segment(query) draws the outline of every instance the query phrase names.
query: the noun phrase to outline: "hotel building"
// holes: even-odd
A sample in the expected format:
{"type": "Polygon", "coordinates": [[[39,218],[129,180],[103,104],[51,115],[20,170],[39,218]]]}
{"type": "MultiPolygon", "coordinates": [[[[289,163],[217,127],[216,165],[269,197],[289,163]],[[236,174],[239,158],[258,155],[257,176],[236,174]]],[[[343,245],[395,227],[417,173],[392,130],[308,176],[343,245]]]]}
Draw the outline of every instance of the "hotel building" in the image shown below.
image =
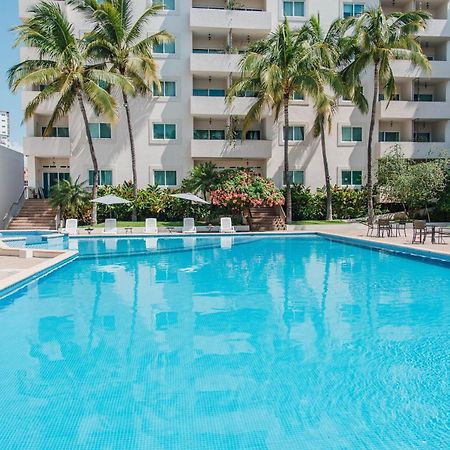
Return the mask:
{"type": "MultiPolygon", "coordinates": [[[[162,92],[146,98],[137,98],[132,101],[132,116],[135,135],[139,187],[154,184],[176,188],[195,165],[207,161],[213,161],[219,168],[236,167],[250,167],[267,177],[273,178],[280,187],[283,183],[283,143],[282,123],[268,113],[251,126],[245,140],[230,141],[228,131],[231,125],[238,131],[242,120],[254,100],[251,93],[236,99],[231,106],[224,102],[225,92],[232,82],[239,77],[239,61],[248,44],[269,34],[287,16],[292,26],[301,26],[311,15],[319,13],[324,27],[328,27],[336,17],[357,15],[366,8],[379,5],[380,1],[320,0],[289,1],[277,0],[239,0],[238,9],[227,9],[225,0],[161,0],[165,9],[149,22],[148,34],[165,29],[175,36],[174,42],[154,47],[154,54],[162,83],[162,92]]],[[[381,6],[387,11],[406,11],[420,8],[432,13],[432,20],[418,38],[433,68],[430,73],[411,67],[407,61],[393,62],[398,94],[389,104],[381,96],[378,104],[375,149],[376,156],[380,157],[398,142],[407,157],[418,159],[450,155],[450,29],[448,0],[381,0],[381,6]]],[[[41,137],[56,103],[56,98],[40,106],[32,119],[27,121],[23,152],[28,158],[29,181],[30,187],[42,187],[45,193],[59,180],[69,176],[90,182],[92,178],[92,165],[80,114],[78,108],[56,123],[51,137],[41,137]]],[[[351,102],[342,100],[327,140],[328,157],[333,184],[359,186],[365,182],[366,155],[369,115],[361,114],[351,102]]],[[[323,166],[319,140],[313,137],[314,108],[308,98],[298,95],[291,101],[290,112],[291,127],[290,165],[294,182],[317,188],[324,185],[323,166]]],[[[120,102],[120,121],[113,126],[89,110],[89,118],[100,169],[100,183],[116,185],[132,178],[128,135],[124,111],[120,102]]],[[[57,1],[80,35],[87,31],[85,20],[63,1],[57,1]]],[[[37,94],[40,86],[31,86],[21,94],[23,109],[37,94]]],[[[38,0],[19,0],[20,18],[28,17],[27,9],[38,0]]],[[[35,49],[22,47],[21,60],[37,57],[35,49]]],[[[140,14],[151,0],[134,0],[135,13],[140,14]]],[[[373,96],[369,76],[363,91],[369,99],[373,96]]]]}

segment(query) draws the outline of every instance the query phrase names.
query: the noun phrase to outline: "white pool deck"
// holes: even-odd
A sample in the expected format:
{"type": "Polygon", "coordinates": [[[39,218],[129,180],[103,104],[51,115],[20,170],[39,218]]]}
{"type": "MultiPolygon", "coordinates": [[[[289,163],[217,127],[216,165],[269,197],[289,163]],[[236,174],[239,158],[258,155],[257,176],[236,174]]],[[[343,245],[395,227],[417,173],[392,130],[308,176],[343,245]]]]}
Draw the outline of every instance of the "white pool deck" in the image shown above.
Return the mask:
{"type": "MultiPolygon", "coordinates": [[[[75,251],[34,250],[31,257],[19,257],[18,254],[2,255],[5,245],[0,240],[0,292],[4,289],[10,288],[24,280],[45,271],[53,266],[60,264],[76,255],[75,251]]],[[[390,244],[403,249],[413,249],[450,256],[450,238],[446,238],[446,244],[432,244],[428,235],[425,244],[412,244],[412,229],[408,228],[407,236],[391,237],[367,237],[367,227],[361,224],[351,223],[353,224],[307,225],[297,225],[289,226],[289,230],[283,233],[289,234],[294,233],[311,233],[318,232],[342,237],[359,239],[368,242],[390,244]]],[[[117,234],[113,237],[131,237],[145,234],[143,228],[133,228],[131,233],[119,228],[117,234]]],[[[95,237],[111,236],[103,233],[101,228],[93,230],[90,236],[95,237]]],[[[146,236],[167,236],[182,235],[178,233],[169,233],[164,229],[159,234],[146,236]]],[[[86,230],[80,229],[79,236],[88,236],[86,230]]],[[[260,234],[274,234],[269,232],[260,234]]]]}

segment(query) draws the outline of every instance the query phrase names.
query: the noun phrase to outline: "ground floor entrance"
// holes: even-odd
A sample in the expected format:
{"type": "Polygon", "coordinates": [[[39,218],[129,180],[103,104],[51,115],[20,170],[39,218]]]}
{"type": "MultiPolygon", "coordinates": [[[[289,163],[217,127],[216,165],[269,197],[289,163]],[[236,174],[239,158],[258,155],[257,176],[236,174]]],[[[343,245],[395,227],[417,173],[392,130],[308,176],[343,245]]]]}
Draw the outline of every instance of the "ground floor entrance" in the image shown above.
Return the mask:
{"type": "Polygon", "coordinates": [[[49,197],[50,189],[60,181],[63,180],[67,180],[71,177],[69,172],[43,172],[43,183],[42,185],[45,199],[49,197]]]}

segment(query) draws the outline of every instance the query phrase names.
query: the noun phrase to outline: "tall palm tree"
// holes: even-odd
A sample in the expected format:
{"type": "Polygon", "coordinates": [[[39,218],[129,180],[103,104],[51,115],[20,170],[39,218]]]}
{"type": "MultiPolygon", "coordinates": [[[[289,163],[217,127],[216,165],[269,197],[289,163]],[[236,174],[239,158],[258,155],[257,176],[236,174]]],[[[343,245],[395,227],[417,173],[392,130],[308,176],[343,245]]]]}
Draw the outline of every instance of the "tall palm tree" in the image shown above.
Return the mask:
{"type": "Polygon", "coordinates": [[[366,10],[355,22],[354,31],[354,43],[352,60],[342,71],[343,78],[349,85],[360,84],[361,73],[370,67],[373,72],[373,93],[367,150],[367,179],[368,201],[368,220],[372,221],[374,216],[373,193],[373,141],[376,117],[376,111],[380,88],[384,92],[385,98],[391,99],[396,89],[391,63],[396,60],[408,60],[414,65],[426,70],[430,68],[429,62],[417,40],[417,32],[424,28],[430,15],[423,11],[415,11],[384,14],[382,7],[366,10]]]}
{"type": "MultiPolygon", "coordinates": [[[[97,0],[69,0],[71,4],[75,5],[77,9],[85,13],[94,26],[94,30],[88,38],[91,42],[89,46],[89,53],[109,62],[112,71],[130,79],[135,89],[135,93],[141,95],[151,94],[154,83],[159,89],[159,83],[157,73],[157,65],[152,54],[152,48],[155,43],[166,42],[174,38],[165,30],[143,37],[146,25],[152,16],[162,9],[162,5],[156,4],[146,7],[144,11],[137,19],[133,21],[133,13],[132,0],[105,0],[101,2],[97,0]]],[[[137,189],[138,183],[135,146],[130,107],[127,92],[122,88],[123,105],[125,110],[129,137],[134,198],[137,199],[137,189]]],[[[133,216],[132,220],[136,221],[136,208],[133,208],[133,216]]]]}
{"type": "MultiPolygon", "coordinates": [[[[22,87],[39,84],[46,87],[26,106],[24,118],[29,120],[40,105],[55,95],[60,95],[44,134],[49,135],[54,124],[57,120],[66,115],[78,104],[82,117],[94,170],[92,196],[94,200],[97,196],[99,170],[85,105],[85,100],[91,105],[96,114],[103,115],[113,123],[117,120],[116,100],[100,85],[104,83],[119,86],[129,92],[133,92],[133,87],[124,77],[107,71],[103,64],[90,62],[87,58],[86,43],[76,38],[73,27],[66,18],[57,4],[43,1],[29,9],[31,16],[13,30],[18,33],[16,45],[22,44],[36,49],[39,53],[39,58],[24,61],[12,67],[8,73],[10,88],[15,91],[22,87]]],[[[96,224],[96,203],[92,203],[92,221],[96,224]]]]}
{"type": "Polygon", "coordinates": [[[256,101],[245,116],[242,135],[245,136],[245,132],[251,123],[260,118],[264,110],[268,107],[272,109],[277,120],[283,110],[284,126],[283,134],[284,146],[284,179],[286,187],[286,214],[288,223],[292,222],[292,209],[291,182],[289,174],[289,103],[295,92],[302,92],[306,95],[318,95],[323,86],[317,61],[312,55],[308,42],[301,33],[291,30],[287,18],[282,24],[266,38],[251,44],[240,62],[241,78],[233,84],[227,95],[229,102],[241,92],[248,90],[256,93],[256,101]]]}

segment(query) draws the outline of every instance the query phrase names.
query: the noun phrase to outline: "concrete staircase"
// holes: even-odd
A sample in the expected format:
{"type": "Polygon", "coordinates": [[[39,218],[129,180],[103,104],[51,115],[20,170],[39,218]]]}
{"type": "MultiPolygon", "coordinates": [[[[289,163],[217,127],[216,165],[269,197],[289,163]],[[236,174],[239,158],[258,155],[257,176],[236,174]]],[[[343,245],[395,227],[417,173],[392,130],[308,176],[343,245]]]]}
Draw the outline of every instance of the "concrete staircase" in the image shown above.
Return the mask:
{"type": "Polygon", "coordinates": [[[56,213],[54,212],[47,199],[28,199],[24,204],[18,215],[12,220],[8,228],[10,230],[55,230],[55,217],[56,213]]]}
{"type": "Polygon", "coordinates": [[[247,220],[250,227],[251,231],[279,231],[286,230],[286,222],[284,212],[281,207],[259,207],[257,208],[249,208],[247,215],[247,220]]]}

